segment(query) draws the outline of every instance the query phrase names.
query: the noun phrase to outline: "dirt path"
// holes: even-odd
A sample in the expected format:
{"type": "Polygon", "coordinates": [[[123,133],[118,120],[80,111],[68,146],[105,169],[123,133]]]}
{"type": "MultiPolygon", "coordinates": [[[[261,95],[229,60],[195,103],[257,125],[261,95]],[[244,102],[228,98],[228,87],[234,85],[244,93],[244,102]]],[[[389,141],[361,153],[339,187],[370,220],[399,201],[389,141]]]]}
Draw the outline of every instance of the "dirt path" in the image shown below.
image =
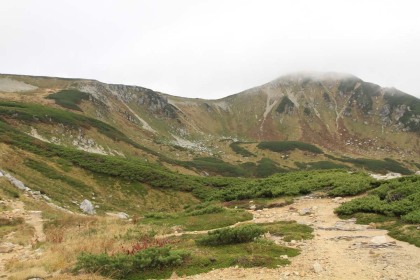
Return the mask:
{"type": "Polygon", "coordinates": [[[301,249],[301,254],[291,260],[292,264],[278,269],[254,268],[250,269],[232,268],[217,270],[204,274],[188,277],[184,279],[250,279],[254,280],[263,279],[374,279],[382,280],[420,279],[420,249],[407,243],[398,241],[388,236],[386,230],[372,229],[365,225],[356,225],[354,220],[345,221],[338,218],[332,211],[344,200],[318,199],[306,197],[298,200],[292,205],[288,207],[268,209],[253,212],[256,223],[286,220],[295,220],[299,223],[307,224],[314,228],[314,240],[284,242],[279,238],[271,237],[276,243],[301,249]],[[298,211],[309,210],[311,214],[301,216],[298,211]]]}
{"type": "Polygon", "coordinates": [[[34,231],[33,236],[29,244],[24,245],[13,242],[13,239],[17,232],[12,232],[3,237],[0,243],[0,278],[8,278],[8,275],[5,270],[5,265],[10,261],[14,260],[14,259],[23,261],[38,257],[43,253],[40,249],[34,249],[33,247],[36,243],[45,241],[46,237],[43,230],[42,211],[26,211],[24,208],[24,203],[20,201],[4,201],[4,204],[10,208],[10,211],[3,211],[0,215],[7,218],[23,218],[25,223],[33,227],[34,231]]]}

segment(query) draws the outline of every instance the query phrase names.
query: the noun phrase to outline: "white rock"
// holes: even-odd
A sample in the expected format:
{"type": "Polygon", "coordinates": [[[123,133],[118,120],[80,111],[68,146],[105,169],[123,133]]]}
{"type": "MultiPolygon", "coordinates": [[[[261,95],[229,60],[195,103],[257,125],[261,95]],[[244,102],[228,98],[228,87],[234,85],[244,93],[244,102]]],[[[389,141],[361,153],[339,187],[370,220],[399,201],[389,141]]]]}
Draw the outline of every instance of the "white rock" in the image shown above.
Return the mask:
{"type": "Polygon", "coordinates": [[[377,236],[373,237],[370,241],[372,244],[379,245],[387,243],[387,241],[386,236],[382,235],[383,236],[377,236]]]}
{"type": "Polygon", "coordinates": [[[94,215],[95,213],[95,209],[93,205],[89,200],[86,199],[81,203],[80,208],[83,212],[90,215],[94,215]]]}
{"type": "Polygon", "coordinates": [[[5,174],[4,176],[8,179],[10,183],[19,189],[24,191],[28,191],[31,189],[27,187],[22,182],[11,175],[9,174],[5,174]]]}
{"type": "Polygon", "coordinates": [[[129,215],[123,212],[118,212],[120,213],[117,213],[118,218],[123,219],[128,219],[129,217],[129,215]]]}
{"type": "Polygon", "coordinates": [[[370,174],[371,177],[378,180],[386,180],[402,177],[402,174],[398,173],[390,172],[385,175],[377,174],[370,174]]]}

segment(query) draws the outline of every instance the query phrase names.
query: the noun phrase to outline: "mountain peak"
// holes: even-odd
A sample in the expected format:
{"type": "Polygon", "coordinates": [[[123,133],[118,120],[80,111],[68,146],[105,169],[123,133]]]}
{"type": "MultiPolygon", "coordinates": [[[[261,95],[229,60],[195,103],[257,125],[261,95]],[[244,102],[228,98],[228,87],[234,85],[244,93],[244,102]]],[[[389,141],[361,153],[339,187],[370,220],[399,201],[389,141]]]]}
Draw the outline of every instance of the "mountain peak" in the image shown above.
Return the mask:
{"type": "Polygon", "coordinates": [[[328,81],[349,80],[347,79],[355,80],[362,80],[356,76],[347,73],[333,72],[328,72],[306,71],[298,71],[300,72],[296,72],[285,75],[278,78],[271,82],[288,81],[304,81],[310,79],[308,80],[319,81],[328,81]]]}

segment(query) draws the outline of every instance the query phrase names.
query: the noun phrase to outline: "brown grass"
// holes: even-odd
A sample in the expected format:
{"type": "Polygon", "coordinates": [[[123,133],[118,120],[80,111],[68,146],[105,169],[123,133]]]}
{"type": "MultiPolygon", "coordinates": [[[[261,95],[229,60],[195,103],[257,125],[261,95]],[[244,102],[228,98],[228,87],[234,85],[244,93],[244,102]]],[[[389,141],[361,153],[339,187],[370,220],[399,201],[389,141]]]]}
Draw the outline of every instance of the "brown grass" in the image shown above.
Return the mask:
{"type": "Polygon", "coordinates": [[[54,277],[48,279],[106,279],[95,275],[81,275],[77,276],[69,275],[62,275],[60,271],[68,271],[73,268],[77,260],[78,255],[82,252],[95,253],[104,253],[113,254],[121,252],[126,248],[130,248],[141,238],[148,235],[152,230],[157,234],[161,234],[168,233],[168,229],[160,228],[155,226],[134,224],[126,220],[120,220],[108,217],[96,217],[77,215],[62,214],[62,218],[55,219],[45,224],[45,233],[48,240],[39,247],[45,252],[37,259],[33,259],[26,261],[13,260],[8,263],[7,268],[11,275],[11,279],[25,279],[30,276],[37,275],[42,277],[51,276],[55,273],[60,273],[54,277]],[[126,234],[128,230],[131,234],[126,234]]]}

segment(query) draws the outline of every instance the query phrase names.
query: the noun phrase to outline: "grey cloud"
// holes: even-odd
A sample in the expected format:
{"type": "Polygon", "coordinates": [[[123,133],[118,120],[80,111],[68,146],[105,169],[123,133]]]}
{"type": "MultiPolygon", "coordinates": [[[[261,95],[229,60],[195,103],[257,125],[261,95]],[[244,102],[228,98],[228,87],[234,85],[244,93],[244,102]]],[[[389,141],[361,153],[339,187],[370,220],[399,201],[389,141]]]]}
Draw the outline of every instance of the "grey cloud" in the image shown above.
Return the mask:
{"type": "Polygon", "coordinates": [[[420,22],[416,1],[360,1],[307,0],[297,1],[162,1],[107,1],[93,0],[57,1],[3,0],[0,6],[0,73],[7,73],[92,78],[111,83],[135,84],[175,95],[208,98],[219,98],[267,82],[282,75],[298,71],[333,71],[351,73],[365,80],[385,86],[394,86],[405,92],[420,97],[419,71],[420,59],[420,22]]]}

